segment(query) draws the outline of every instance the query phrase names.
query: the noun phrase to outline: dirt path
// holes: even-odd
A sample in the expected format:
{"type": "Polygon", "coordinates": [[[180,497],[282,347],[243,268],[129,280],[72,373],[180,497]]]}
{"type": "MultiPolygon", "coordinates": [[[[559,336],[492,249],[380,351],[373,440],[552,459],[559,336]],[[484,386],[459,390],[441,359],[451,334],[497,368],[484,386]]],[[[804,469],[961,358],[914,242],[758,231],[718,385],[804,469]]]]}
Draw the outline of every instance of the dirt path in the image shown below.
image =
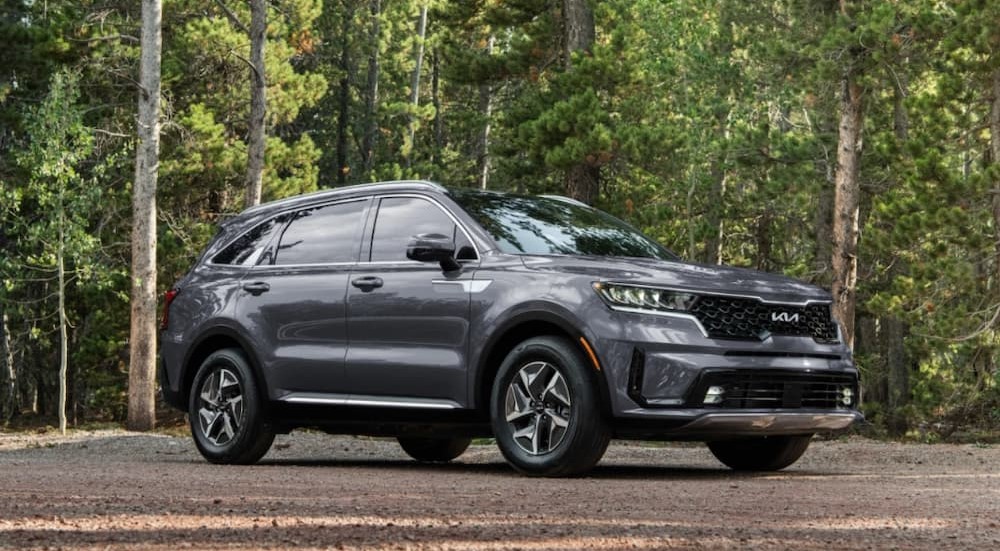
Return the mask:
{"type": "Polygon", "coordinates": [[[453,465],[423,466],[408,460],[394,443],[302,433],[281,437],[260,466],[224,467],[205,464],[187,439],[100,431],[65,438],[0,435],[0,549],[169,549],[192,548],[401,549],[760,548],[829,549],[1000,549],[1000,447],[886,444],[862,440],[815,442],[801,462],[782,473],[744,476],[723,469],[703,447],[614,445],[590,478],[570,480],[530,479],[514,475],[492,446],[475,446],[453,465]]]}

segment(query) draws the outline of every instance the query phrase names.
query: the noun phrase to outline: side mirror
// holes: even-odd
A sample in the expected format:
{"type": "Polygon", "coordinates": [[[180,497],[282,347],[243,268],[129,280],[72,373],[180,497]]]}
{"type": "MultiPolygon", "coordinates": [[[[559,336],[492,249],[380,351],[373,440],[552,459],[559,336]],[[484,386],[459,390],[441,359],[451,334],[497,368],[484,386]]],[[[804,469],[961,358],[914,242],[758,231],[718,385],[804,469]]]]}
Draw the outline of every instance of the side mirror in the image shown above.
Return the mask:
{"type": "Polygon", "coordinates": [[[440,234],[422,234],[412,237],[407,247],[406,255],[408,259],[424,262],[439,262],[443,271],[449,272],[460,269],[460,265],[455,258],[455,245],[451,237],[440,234]]]}

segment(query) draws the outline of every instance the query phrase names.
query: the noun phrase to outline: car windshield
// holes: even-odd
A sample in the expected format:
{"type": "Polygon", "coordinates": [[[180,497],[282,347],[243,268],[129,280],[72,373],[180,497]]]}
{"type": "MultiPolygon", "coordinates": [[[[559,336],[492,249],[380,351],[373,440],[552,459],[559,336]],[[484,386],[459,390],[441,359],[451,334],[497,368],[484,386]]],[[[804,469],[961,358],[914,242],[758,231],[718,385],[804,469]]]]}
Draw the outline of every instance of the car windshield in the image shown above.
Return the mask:
{"type": "Polygon", "coordinates": [[[502,252],[513,254],[552,255],[572,255],[651,258],[665,260],[676,260],[677,256],[622,221],[597,209],[565,200],[543,197],[534,197],[468,190],[450,190],[451,195],[494,239],[502,252]]]}

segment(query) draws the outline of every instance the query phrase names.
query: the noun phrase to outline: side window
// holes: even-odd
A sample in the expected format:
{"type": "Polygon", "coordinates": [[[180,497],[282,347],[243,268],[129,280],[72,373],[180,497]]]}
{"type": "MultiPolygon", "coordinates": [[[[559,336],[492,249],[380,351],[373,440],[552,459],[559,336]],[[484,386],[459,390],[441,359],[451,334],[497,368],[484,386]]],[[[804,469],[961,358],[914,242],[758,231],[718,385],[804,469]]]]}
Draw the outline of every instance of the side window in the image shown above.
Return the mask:
{"type": "Polygon", "coordinates": [[[357,261],[358,241],[358,231],[366,202],[362,200],[328,205],[304,210],[296,213],[281,235],[275,258],[275,265],[341,263],[357,261]]]}
{"type": "Polygon", "coordinates": [[[381,199],[372,239],[370,261],[406,261],[406,248],[412,237],[419,234],[433,233],[451,236],[456,242],[456,258],[461,259],[476,259],[475,250],[464,234],[453,221],[440,207],[425,199],[409,197],[395,197],[381,199]]]}
{"type": "Polygon", "coordinates": [[[256,263],[261,254],[263,249],[269,241],[271,236],[284,220],[271,219],[255,227],[238,238],[212,259],[214,264],[237,265],[252,265],[256,263]]]}

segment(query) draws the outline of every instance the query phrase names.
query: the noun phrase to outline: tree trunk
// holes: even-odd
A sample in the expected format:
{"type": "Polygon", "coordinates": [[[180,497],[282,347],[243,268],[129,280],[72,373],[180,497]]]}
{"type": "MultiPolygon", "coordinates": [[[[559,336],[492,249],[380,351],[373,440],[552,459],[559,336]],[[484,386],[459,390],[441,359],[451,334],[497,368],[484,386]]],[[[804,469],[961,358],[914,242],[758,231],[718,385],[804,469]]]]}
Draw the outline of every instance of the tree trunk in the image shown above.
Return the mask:
{"type": "MultiPolygon", "coordinates": [[[[835,175],[835,163],[827,156],[823,164],[824,168],[824,177],[817,197],[813,223],[815,230],[815,245],[813,263],[813,271],[815,275],[811,280],[817,284],[827,286],[831,285],[830,267],[833,251],[833,217],[836,182],[835,175]]],[[[823,129],[824,133],[831,129],[823,129]]]]}
{"type": "Polygon", "coordinates": [[[572,67],[572,53],[581,51],[589,52],[596,40],[596,30],[592,11],[587,0],[563,0],[564,48],[564,62],[567,70],[572,67]]]}
{"type": "Polygon", "coordinates": [[[63,191],[60,191],[58,222],[59,231],[56,255],[57,269],[57,277],[58,315],[60,335],[59,378],[58,413],[60,433],[65,435],[67,424],[66,412],[67,394],[68,349],[67,334],[67,323],[65,299],[66,286],[65,281],[65,243],[63,202],[61,196],[63,191]]]}
{"type": "MultiPolygon", "coordinates": [[[[887,398],[889,413],[888,425],[891,431],[898,435],[905,434],[908,429],[907,415],[901,409],[910,402],[910,384],[909,380],[910,364],[905,348],[905,341],[909,333],[909,326],[896,315],[888,315],[883,320],[886,364],[887,378],[887,398]]],[[[901,71],[898,79],[894,97],[894,131],[896,139],[902,144],[908,139],[909,121],[904,102],[908,84],[905,71],[901,71]]],[[[896,257],[888,275],[890,283],[899,275],[907,273],[908,269],[903,264],[903,259],[896,257]]]]}
{"type": "Polygon", "coordinates": [[[354,5],[348,2],[344,9],[341,31],[342,49],[339,65],[342,72],[340,83],[339,110],[337,134],[337,183],[341,186],[346,184],[350,169],[348,162],[348,131],[350,96],[350,44],[349,40],[354,11],[350,6],[354,5]]]}
{"type": "Polygon", "coordinates": [[[251,14],[250,33],[251,49],[251,97],[248,133],[248,158],[246,184],[246,199],[245,203],[247,207],[258,205],[261,201],[266,141],[265,121],[266,109],[266,75],[264,54],[266,41],[267,19],[267,0],[250,0],[251,14]]]}
{"type": "Polygon", "coordinates": [[[567,171],[565,183],[566,183],[566,194],[570,197],[588,204],[592,204],[597,198],[600,181],[600,171],[599,167],[583,162],[572,167],[567,171]]]}
{"type": "MultiPolygon", "coordinates": [[[[477,155],[478,166],[477,171],[477,187],[487,190],[491,166],[491,161],[489,152],[492,110],[492,86],[488,81],[479,85],[479,113],[483,121],[483,125],[478,136],[477,155]]],[[[491,33],[487,43],[487,54],[492,55],[495,43],[495,38],[491,33]]]]}
{"type": "MultiPolygon", "coordinates": [[[[707,211],[708,225],[711,233],[706,241],[704,254],[705,262],[712,264],[721,264],[725,227],[725,206],[727,182],[727,151],[729,140],[729,126],[730,108],[720,108],[716,109],[714,133],[716,137],[723,146],[717,151],[711,162],[710,172],[712,183],[707,211]]],[[[733,45],[733,32],[732,9],[729,2],[721,2],[719,6],[719,35],[713,52],[716,58],[725,62],[725,73],[716,83],[717,88],[716,97],[723,99],[722,103],[728,105],[728,100],[733,86],[731,73],[732,67],[730,61],[733,45]]]]}
{"type": "MultiPolygon", "coordinates": [[[[995,167],[1000,167],[1000,69],[993,71],[992,80],[992,92],[990,118],[991,144],[990,151],[991,157],[990,161],[995,167]]],[[[995,261],[997,283],[996,287],[1000,290],[1000,177],[995,176],[992,193],[992,211],[997,259],[995,261]]]]}
{"type": "Polygon", "coordinates": [[[140,84],[137,127],[139,142],[136,153],[135,181],[133,188],[130,354],[128,421],[127,425],[130,430],[151,430],[155,424],[156,292],[156,195],[160,126],[159,122],[162,0],[143,0],[140,71],[140,84]]]}
{"type": "MultiPolygon", "coordinates": [[[[594,19],[588,0],[563,0],[563,17],[564,61],[567,72],[572,69],[572,53],[577,52],[589,52],[595,42],[596,34],[594,19]]],[[[591,205],[598,198],[600,181],[600,167],[581,159],[578,164],[569,168],[565,175],[565,192],[570,197],[591,205]]]]}
{"type": "MultiPolygon", "coordinates": [[[[427,5],[421,7],[418,23],[417,34],[417,41],[415,51],[415,65],[411,77],[411,87],[410,102],[414,110],[419,106],[419,89],[423,59],[424,51],[424,41],[426,33],[427,19],[427,5]]],[[[415,150],[415,113],[411,113],[408,123],[408,150],[405,157],[406,166],[410,168],[415,150]]]]}
{"type": "Polygon", "coordinates": [[[2,302],[0,302],[0,362],[2,362],[3,387],[0,391],[0,421],[7,421],[17,414],[19,409],[19,402],[17,392],[17,373],[10,341],[7,312],[2,302]]]}
{"type": "Polygon", "coordinates": [[[842,93],[838,139],[838,161],[835,179],[833,246],[831,261],[833,280],[832,289],[834,314],[843,325],[845,343],[853,348],[855,325],[857,262],[857,252],[860,196],[859,169],[862,140],[863,117],[862,90],[854,73],[847,73],[842,82],[842,93]]]}
{"type": "Polygon", "coordinates": [[[444,137],[444,118],[443,107],[440,95],[440,55],[436,48],[432,54],[432,100],[435,112],[434,119],[434,158],[440,165],[441,159],[441,154],[445,148],[444,137]]]}
{"type": "Polygon", "coordinates": [[[372,23],[369,39],[370,51],[369,55],[366,91],[366,110],[365,115],[366,119],[365,130],[362,142],[362,149],[363,169],[366,177],[370,177],[370,174],[374,167],[374,151],[377,144],[378,120],[377,115],[379,74],[380,70],[380,62],[379,57],[380,51],[381,29],[380,23],[381,13],[381,0],[370,0],[372,23]]]}

